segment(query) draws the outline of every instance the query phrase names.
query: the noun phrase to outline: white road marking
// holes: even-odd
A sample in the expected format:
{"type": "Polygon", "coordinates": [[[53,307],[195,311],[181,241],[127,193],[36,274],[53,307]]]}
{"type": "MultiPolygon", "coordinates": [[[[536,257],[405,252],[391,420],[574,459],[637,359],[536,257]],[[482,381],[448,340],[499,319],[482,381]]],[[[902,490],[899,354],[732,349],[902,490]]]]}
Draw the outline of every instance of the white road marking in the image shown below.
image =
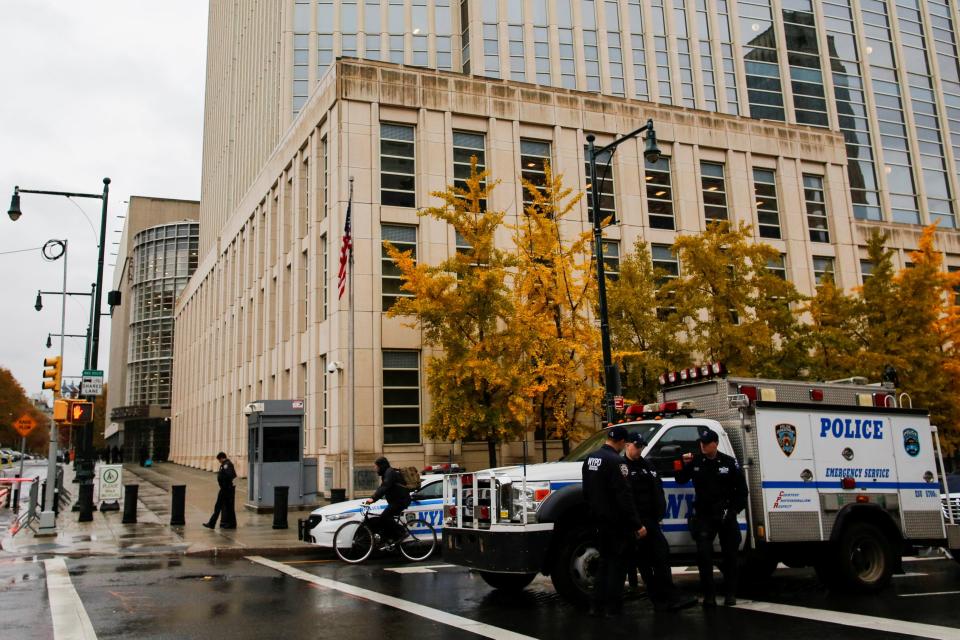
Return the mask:
{"type": "Polygon", "coordinates": [[[54,640],[96,640],[96,635],[89,618],[73,585],[64,559],[58,557],[44,560],[45,571],[54,632],[54,640]]]}
{"type": "Polygon", "coordinates": [[[406,567],[388,568],[384,570],[400,574],[424,574],[437,573],[436,569],[455,567],[455,565],[447,564],[437,564],[439,565],[416,566],[406,567]]]}
{"type": "MultiPolygon", "coordinates": [[[[932,596],[939,595],[960,594],[960,590],[955,590],[953,591],[927,592],[923,593],[899,594],[898,593],[899,597],[909,597],[932,596]]],[[[960,633],[960,630],[957,631],[960,633]]]]}
{"type": "Polygon", "coordinates": [[[873,616],[765,602],[749,601],[741,601],[735,608],[834,624],[941,640],[955,640],[960,634],[960,629],[873,616]]]}
{"type": "Polygon", "coordinates": [[[258,556],[247,556],[248,560],[274,569],[291,576],[326,588],[335,590],[387,606],[453,627],[489,638],[511,640],[535,640],[530,637],[422,605],[330,579],[317,576],[269,559],[258,556]]]}
{"type": "Polygon", "coordinates": [[[930,575],[926,573],[916,572],[908,572],[906,573],[893,575],[892,577],[894,578],[917,577],[930,575]]]}

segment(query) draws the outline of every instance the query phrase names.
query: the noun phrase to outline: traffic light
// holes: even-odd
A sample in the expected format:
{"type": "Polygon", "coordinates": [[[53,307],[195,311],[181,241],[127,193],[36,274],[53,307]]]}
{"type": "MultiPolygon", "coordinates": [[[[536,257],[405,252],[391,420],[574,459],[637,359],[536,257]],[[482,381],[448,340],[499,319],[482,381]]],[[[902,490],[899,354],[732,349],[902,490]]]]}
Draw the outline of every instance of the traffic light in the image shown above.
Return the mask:
{"type": "Polygon", "coordinates": [[[68,415],[68,423],[74,425],[84,425],[93,421],[93,412],[94,406],[92,402],[86,401],[71,401],[69,406],[68,415]]]}
{"type": "Polygon", "coordinates": [[[55,397],[60,395],[61,388],[62,366],[61,356],[52,356],[44,359],[44,366],[49,368],[44,369],[43,374],[44,382],[43,380],[42,387],[43,390],[52,390],[55,397]]]}
{"type": "Polygon", "coordinates": [[[55,422],[63,423],[67,421],[69,409],[69,401],[65,399],[54,399],[53,418],[55,422]]]}

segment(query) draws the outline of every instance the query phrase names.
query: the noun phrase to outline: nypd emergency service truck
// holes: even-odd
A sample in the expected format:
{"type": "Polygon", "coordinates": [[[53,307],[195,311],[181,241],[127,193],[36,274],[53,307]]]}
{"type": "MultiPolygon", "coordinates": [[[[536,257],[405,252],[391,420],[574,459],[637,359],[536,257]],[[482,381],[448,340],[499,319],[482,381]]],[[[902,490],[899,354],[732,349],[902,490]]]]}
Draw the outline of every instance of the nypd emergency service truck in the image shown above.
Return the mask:
{"type": "MultiPolygon", "coordinates": [[[[740,514],[746,579],[769,576],[780,561],[792,567],[813,566],[824,581],[834,587],[860,591],[879,591],[899,569],[901,557],[918,546],[935,546],[960,551],[960,527],[952,514],[943,515],[938,481],[942,464],[937,433],[924,410],[901,407],[894,390],[871,384],[811,383],[726,377],[720,365],[707,365],[663,376],[660,403],[645,406],[642,414],[622,423],[630,432],[640,432],[647,444],[643,453],[662,477],[667,497],[663,526],[676,565],[694,563],[695,547],[687,521],[693,502],[693,485],[678,485],[673,477],[683,454],[700,451],[697,439],[702,426],[719,433],[719,450],[735,457],[744,469],[750,493],[747,511],[740,514]]],[[[593,531],[580,487],[582,461],[606,439],[603,430],[586,439],[561,462],[499,468],[448,476],[444,479],[444,560],[473,568],[495,589],[524,588],[539,572],[550,576],[560,595],[581,602],[591,589],[598,561],[593,531]]]]}

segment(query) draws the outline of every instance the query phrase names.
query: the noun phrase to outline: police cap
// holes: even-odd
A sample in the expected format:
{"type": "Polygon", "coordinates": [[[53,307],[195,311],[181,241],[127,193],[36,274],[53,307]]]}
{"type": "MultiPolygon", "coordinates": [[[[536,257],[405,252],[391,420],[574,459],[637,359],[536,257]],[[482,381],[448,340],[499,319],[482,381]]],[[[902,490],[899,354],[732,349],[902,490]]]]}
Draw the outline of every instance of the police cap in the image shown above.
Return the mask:
{"type": "Polygon", "coordinates": [[[717,433],[712,430],[708,428],[702,428],[700,431],[698,441],[705,444],[714,443],[719,442],[719,437],[717,433]]]}
{"type": "Polygon", "coordinates": [[[611,440],[618,441],[623,441],[627,439],[628,433],[625,427],[617,425],[610,428],[607,432],[607,438],[611,440]]]}
{"type": "Polygon", "coordinates": [[[627,435],[626,439],[627,443],[629,443],[641,448],[646,446],[646,442],[643,438],[640,433],[632,432],[627,435]]]}

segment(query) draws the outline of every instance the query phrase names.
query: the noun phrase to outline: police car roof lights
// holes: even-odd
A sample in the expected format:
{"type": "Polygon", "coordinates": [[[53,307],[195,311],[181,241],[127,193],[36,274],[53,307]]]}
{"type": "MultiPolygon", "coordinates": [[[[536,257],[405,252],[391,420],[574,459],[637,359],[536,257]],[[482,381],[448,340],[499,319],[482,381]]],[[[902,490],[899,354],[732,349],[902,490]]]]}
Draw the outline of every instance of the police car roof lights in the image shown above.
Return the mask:
{"type": "Polygon", "coordinates": [[[676,417],[683,417],[690,418],[694,414],[703,412],[703,410],[696,408],[692,401],[685,401],[681,402],[673,401],[665,402],[642,404],[635,404],[628,407],[625,413],[626,418],[619,422],[627,422],[643,420],[651,420],[664,419],[676,417]]]}
{"type": "Polygon", "coordinates": [[[658,377],[658,381],[661,387],[667,387],[687,383],[696,382],[720,376],[726,375],[727,371],[723,363],[715,362],[693,366],[676,371],[666,372],[658,377]]]}

